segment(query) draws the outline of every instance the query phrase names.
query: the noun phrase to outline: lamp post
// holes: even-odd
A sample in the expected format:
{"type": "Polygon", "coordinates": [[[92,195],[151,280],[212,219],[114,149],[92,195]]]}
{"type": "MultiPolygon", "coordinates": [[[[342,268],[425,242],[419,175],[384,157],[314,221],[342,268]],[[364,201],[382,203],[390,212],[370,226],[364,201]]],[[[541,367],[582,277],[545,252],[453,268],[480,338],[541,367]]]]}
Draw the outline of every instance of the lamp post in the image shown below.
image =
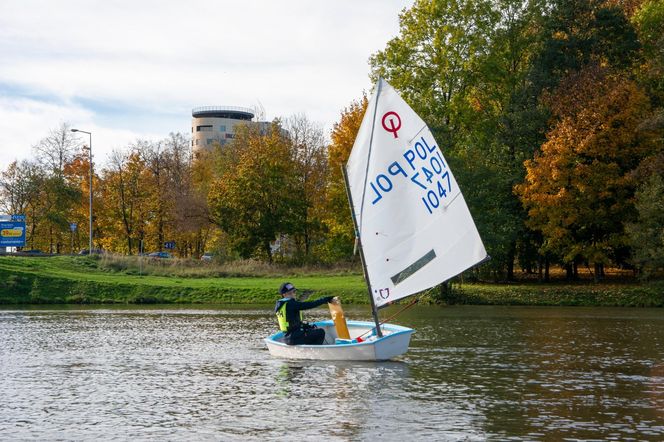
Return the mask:
{"type": "Polygon", "coordinates": [[[89,152],[89,165],[90,169],[89,184],[89,254],[92,254],[93,246],[93,173],[92,150],[92,136],[91,132],[89,132],[77,129],[71,129],[72,132],[79,132],[84,133],[89,135],[89,145],[87,149],[89,152]]]}

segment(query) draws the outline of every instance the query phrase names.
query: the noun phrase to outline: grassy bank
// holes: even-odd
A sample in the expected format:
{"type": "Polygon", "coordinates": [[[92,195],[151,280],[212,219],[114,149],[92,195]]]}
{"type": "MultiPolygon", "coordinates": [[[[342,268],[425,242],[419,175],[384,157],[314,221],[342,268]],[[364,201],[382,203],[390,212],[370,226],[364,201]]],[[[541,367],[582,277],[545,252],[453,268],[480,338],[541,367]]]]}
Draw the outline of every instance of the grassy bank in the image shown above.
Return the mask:
{"type": "Polygon", "coordinates": [[[453,304],[490,305],[523,305],[542,306],[546,305],[563,306],[608,306],[631,307],[664,307],[664,284],[660,282],[647,284],[634,283],[607,283],[595,284],[591,282],[579,283],[566,283],[557,282],[548,284],[531,283],[527,284],[471,284],[454,286],[451,295],[447,297],[447,302],[453,304]]]}
{"type": "Polygon", "coordinates": [[[362,277],[356,274],[336,275],[280,275],[275,271],[272,275],[260,276],[228,277],[225,272],[207,268],[208,276],[201,272],[173,271],[177,276],[161,276],[168,271],[163,268],[173,264],[150,261],[143,262],[141,273],[132,266],[126,268],[106,262],[98,257],[14,257],[2,256],[0,260],[0,304],[48,304],[71,303],[91,304],[128,303],[270,303],[275,301],[278,287],[288,277],[299,289],[314,291],[311,299],[331,295],[342,296],[346,303],[365,302],[366,292],[362,277]]]}
{"type": "MultiPolygon", "coordinates": [[[[291,268],[252,263],[236,263],[229,265],[206,264],[193,261],[166,260],[162,261],[139,260],[135,257],[24,257],[0,256],[0,304],[116,304],[139,303],[273,303],[277,297],[277,287],[286,280],[293,282],[299,289],[313,291],[312,299],[324,296],[340,296],[344,303],[368,303],[364,281],[357,268],[291,268]]],[[[424,296],[424,302],[443,302],[454,304],[537,305],[664,307],[664,283],[642,284],[624,281],[604,284],[555,282],[548,284],[528,283],[506,284],[452,284],[452,292],[442,297],[434,289],[424,296]]]]}

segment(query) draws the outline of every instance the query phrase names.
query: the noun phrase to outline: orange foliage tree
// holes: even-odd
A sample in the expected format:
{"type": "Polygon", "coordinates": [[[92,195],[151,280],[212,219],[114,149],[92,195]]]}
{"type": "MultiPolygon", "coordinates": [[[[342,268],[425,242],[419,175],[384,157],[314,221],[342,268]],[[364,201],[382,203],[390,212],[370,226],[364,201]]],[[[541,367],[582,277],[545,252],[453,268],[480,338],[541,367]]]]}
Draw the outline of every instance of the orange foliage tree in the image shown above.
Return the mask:
{"type": "Polygon", "coordinates": [[[347,161],[352,148],[368,104],[367,96],[363,96],[360,100],[352,102],[341,114],[340,122],[334,124],[331,136],[331,143],[328,149],[328,165],[329,169],[326,188],[325,211],[323,222],[327,232],[327,238],[321,254],[324,259],[335,260],[351,256],[354,237],[353,226],[341,168],[347,161]]]}
{"type": "Polygon", "coordinates": [[[595,66],[567,78],[548,100],[556,121],[547,135],[547,139],[534,159],[525,162],[527,173],[524,183],[516,186],[515,190],[528,212],[530,227],[541,232],[544,238],[543,252],[555,253],[567,266],[582,261],[594,263],[596,268],[595,276],[599,277],[605,264],[616,258],[626,243],[623,223],[633,211],[633,184],[629,174],[647,153],[649,146],[648,140],[639,135],[638,126],[648,111],[648,99],[633,81],[595,66]]]}

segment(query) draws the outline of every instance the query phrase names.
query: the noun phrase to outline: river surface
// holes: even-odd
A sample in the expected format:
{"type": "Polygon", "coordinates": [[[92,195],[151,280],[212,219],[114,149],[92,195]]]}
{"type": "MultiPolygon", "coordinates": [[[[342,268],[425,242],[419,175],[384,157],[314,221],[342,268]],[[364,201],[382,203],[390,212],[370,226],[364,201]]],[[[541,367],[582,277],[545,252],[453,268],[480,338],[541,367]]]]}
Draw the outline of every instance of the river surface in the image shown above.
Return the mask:
{"type": "MultiPolygon", "coordinates": [[[[274,360],[267,351],[262,339],[276,329],[276,320],[269,306],[235,307],[153,307],[106,308],[5,308],[0,311],[0,440],[384,440],[388,441],[459,440],[664,440],[664,309],[497,307],[417,307],[406,312],[393,322],[415,328],[410,351],[397,361],[368,363],[274,360]]],[[[371,320],[367,307],[346,307],[347,318],[371,320]]],[[[312,311],[308,319],[328,319],[323,308],[312,311]]]]}

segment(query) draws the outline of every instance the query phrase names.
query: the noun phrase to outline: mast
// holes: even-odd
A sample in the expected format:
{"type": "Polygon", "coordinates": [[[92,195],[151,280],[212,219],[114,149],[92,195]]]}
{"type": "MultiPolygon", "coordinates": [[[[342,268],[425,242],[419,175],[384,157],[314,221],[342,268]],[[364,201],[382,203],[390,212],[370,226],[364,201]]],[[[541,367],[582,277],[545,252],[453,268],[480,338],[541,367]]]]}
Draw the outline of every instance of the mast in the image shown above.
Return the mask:
{"type": "MultiPolygon", "coordinates": [[[[378,101],[380,97],[382,80],[379,76],[376,87],[376,99],[374,105],[374,111],[372,122],[371,132],[367,157],[367,161],[364,180],[361,204],[360,205],[360,214],[362,223],[364,219],[363,214],[367,183],[372,151],[374,134],[378,104],[378,101]]],[[[346,177],[347,192],[350,197],[350,190],[347,179],[346,177]]],[[[344,166],[344,176],[346,176],[346,170],[344,166]]],[[[359,234],[355,236],[359,239],[359,234]]],[[[356,225],[356,231],[359,231],[356,225]]],[[[373,298],[370,292],[370,297],[373,298]]],[[[352,205],[352,198],[351,200],[350,199],[352,205]]]]}
{"type": "MultiPolygon", "coordinates": [[[[380,327],[380,323],[377,308],[373,296],[369,274],[367,270],[365,257],[360,234],[362,228],[358,225],[345,164],[342,168],[346,190],[351,210],[355,234],[358,244],[362,266],[372,310],[372,314],[376,327],[376,333],[379,338],[383,336],[380,327]]],[[[382,79],[379,76],[376,87],[376,97],[373,114],[371,131],[364,182],[362,193],[362,199],[360,207],[360,216],[363,216],[364,203],[366,192],[366,188],[373,144],[373,140],[378,102],[380,96],[382,79]]]]}
{"type": "Polygon", "coordinates": [[[367,285],[368,294],[371,304],[373,318],[376,325],[376,333],[379,338],[383,336],[381,331],[378,313],[372,294],[369,274],[367,270],[365,258],[355,212],[346,169],[345,165],[341,166],[348,199],[351,211],[354,228],[359,250],[364,277],[367,285]]]}

